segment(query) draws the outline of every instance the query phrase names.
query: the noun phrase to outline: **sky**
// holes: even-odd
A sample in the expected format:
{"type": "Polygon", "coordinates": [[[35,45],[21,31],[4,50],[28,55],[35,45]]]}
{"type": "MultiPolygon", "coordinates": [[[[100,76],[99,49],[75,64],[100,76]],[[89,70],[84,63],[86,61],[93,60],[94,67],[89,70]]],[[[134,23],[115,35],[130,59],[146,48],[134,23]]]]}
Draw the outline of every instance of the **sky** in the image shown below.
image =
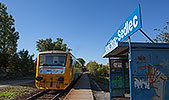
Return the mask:
{"type": "MultiPolygon", "coordinates": [[[[101,57],[105,52],[105,46],[108,41],[113,35],[120,26],[139,4],[141,5],[142,30],[148,35],[152,38],[155,38],[159,33],[152,30],[155,28],[163,28],[169,20],[169,0],[1,0],[0,2],[4,3],[7,7],[8,14],[12,14],[15,20],[15,27],[18,32],[20,37],[18,43],[18,51],[24,49],[29,50],[31,54],[35,54],[35,57],[38,53],[36,46],[36,41],[41,39],[52,38],[55,42],[57,38],[63,38],[63,42],[67,44],[70,49],[71,47],[73,55],[78,58],[80,57],[84,59],[86,63],[90,61],[95,61],[100,64],[108,64],[108,59],[101,57]]],[[[131,40],[133,42],[145,42],[148,40],[139,31],[132,35],[131,40]]]]}

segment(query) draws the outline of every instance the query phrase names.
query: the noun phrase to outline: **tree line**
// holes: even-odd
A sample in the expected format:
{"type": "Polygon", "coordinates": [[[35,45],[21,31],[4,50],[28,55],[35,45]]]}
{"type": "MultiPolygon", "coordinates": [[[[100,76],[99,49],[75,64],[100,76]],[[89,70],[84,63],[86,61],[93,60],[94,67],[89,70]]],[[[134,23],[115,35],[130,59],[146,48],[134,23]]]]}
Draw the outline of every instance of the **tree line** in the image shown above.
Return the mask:
{"type": "MultiPolygon", "coordinates": [[[[10,78],[14,78],[30,76],[35,76],[35,70],[36,66],[35,63],[36,61],[34,57],[34,54],[30,54],[29,51],[24,49],[17,52],[17,43],[19,39],[19,31],[18,33],[15,29],[15,25],[14,23],[15,21],[12,15],[7,13],[7,8],[4,3],[0,3],[0,78],[6,78],[4,79],[10,78]]],[[[44,51],[54,50],[67,51],[71,51],[71,49],[67,47],[67,44],[63,43],[63,39],[61,38],[56,38],[56,41],[54,41],[50,38],[46,38],[48,39],[41,39],[36,42],[36,47],[39,52],[44,51]]],[[[79,62],[81,62],[84,67],[85,62],[82,58],[78,58],[79,62]]]]}
{"type": "Polygon", "coordinates": [[[109,66],[107,65],[98,64],[96,61],[91,61],[87,63],[86,67],[89,72],[94,75],[106,77],[108,77],[109,73],[109,66]]]}
{"type": "MultiPolygon", "coordinates": [[[[30,76],[34,76],[35,74],[35,68],[36,68],[34,55],[29,53],[29,51],[24,49],[17,52],[17,43],[19,39],[19,31],[18,33],[15,29],[14,23],[15,21],[12,15],[7,13],[7,8],[4,3],[0,3],[0,78],[6,78],[4,79],[10,78],[14,78],[30,76]]],[[[63,39],[61,38],[56,38],[56,41],[52,41],[51,37],[46,39],[42,39],[37,41],[36,47],[39,52],[41,51],[56,50],[66,51],[70,51],[71,49],[67,47],[67,44],[63,43],[63,39]]],[[[81,61],[84,63],[86,62],[81,61]]]]}
{"type": "Polygon", "coordinates": [[[19,31],[18,33],[15,29],[14,23],[15,21],[12,15],[7,13],[7,8],[4,3],[0,3],[0,78],[3,77],[9,78],[10,77],[22,76],[26,76],[31,74],[34,73],[34,63],[33,56],[35,55],[30,55],[28,51],[29,50],[24,50],[24,49],[17,52],[17,43],[19,39],[19,31]]]}

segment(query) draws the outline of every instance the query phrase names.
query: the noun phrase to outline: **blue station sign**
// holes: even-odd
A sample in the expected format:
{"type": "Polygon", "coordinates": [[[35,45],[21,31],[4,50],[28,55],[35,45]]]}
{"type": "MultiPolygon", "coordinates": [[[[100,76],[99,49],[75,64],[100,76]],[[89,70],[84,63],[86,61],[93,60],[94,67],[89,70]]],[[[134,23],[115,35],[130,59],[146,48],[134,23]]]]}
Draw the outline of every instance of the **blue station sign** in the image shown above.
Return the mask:
{"type": "Polygon", "coordinates": [[[125,40],[135,32],[141,28],[142,27],[141,18],[140,5],[138,6],[137,7],[125,21],[118,29],[115,33],[109,40],[106,45],[105,48],[106,53],[104,54],[107,54],[111,51],[117,47],[117,42],[121,42],[125,40]]]}

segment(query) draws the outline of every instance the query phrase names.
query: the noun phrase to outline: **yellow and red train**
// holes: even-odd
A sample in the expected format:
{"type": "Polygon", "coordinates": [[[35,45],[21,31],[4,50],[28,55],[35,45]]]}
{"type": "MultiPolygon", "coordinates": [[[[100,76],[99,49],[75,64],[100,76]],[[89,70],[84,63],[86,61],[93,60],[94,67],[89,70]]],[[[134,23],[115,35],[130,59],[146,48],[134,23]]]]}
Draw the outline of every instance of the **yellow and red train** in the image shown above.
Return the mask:
{"type": "Polygon", "coordinates": [[[80,76],[82,72],[81,69],[82,68],[80,63],[70,52],[64,51],[46,51],[44,52],[39,52],[38,56],[37,57],[36,73],[35,86],[39,89],[50,89],[61,90],[65,90],[73,81],[77,80],[80,76]]]}

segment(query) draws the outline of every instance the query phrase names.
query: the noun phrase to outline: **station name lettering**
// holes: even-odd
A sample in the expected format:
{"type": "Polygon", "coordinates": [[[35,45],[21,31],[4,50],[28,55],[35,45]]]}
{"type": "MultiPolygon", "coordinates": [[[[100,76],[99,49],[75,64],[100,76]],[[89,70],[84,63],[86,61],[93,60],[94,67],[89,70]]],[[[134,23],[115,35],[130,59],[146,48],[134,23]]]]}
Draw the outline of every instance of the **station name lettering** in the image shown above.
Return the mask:
{"type": "Polygon", "coordinates": [[[138,24],[137,17],[136,15],[135,15],[132,20],[128,21],[127,20],[123,29],[122,27],[122,29],[117,31],[118,37],[118,41],[119,41],[130,32],[134,29],[132,28],[136,28],[138,24]]]}
{"type": "Polygon", "coordinates": [[[138,19],[137,15],[133,15],[135,16],[130,20],[125,22],[124,27],[121,28],[116,31],[118,32],[114,34],[118,34],[112,38],[106,46],[105,48],[106,52],[108,52],[112,49],[117,46],[117,42],[120,41],[121,42],[123,38],[127,36],[128,33],[132,32],[133,29],[137,27],[139,22],[138,19]]]}

